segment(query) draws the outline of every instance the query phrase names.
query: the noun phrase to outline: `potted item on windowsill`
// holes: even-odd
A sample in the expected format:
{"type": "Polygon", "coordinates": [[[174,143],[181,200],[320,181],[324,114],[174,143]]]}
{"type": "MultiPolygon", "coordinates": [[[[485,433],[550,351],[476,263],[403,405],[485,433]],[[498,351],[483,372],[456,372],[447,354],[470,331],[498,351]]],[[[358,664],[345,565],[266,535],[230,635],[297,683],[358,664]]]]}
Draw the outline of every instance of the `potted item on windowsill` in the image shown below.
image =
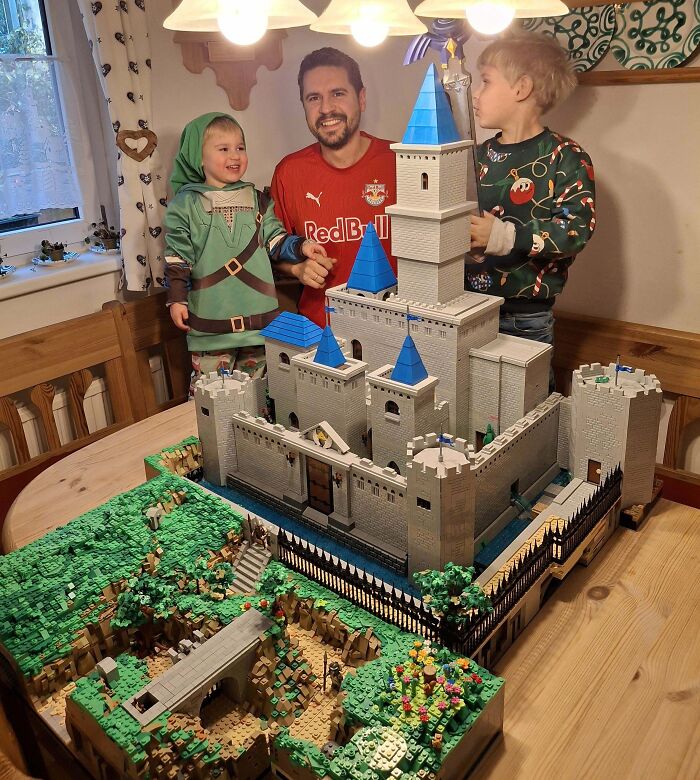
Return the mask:
{"type": "MultiPolygon", "coordinates": [[[[106,251],[111,250],[115,250],[119,248],[120,233],[112,226],[108,226],[106,218],[96,223],[90,224],[93,231],[92,236],[97,239],[95,245],[100,246],[106,251]]],[[[89,235],[85,240],[88,245],[92,239],[89,235]]]]}
{"type": "Polygon", "coordinates": [[[47,240],[42,240],[41,245],[41,259],[49,260],[53,262],[63,262],[65,255],[65,244],[61,243],[62,242],[53,243],[47,240]]]}

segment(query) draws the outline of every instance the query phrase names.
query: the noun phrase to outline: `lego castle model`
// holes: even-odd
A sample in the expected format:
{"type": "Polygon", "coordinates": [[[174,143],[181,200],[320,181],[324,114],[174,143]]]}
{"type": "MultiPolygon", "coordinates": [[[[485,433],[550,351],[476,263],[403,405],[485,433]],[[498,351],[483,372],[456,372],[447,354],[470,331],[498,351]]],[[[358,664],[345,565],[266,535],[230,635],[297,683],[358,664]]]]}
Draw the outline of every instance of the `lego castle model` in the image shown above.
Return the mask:
{"type": "Polygon", "coordinates": [[[223,378],[213,374],[198,381],[195,398],[207,480],[219,484],[244,485],[274,498],[351,545],[378,550],[391,559],[408,562],[408,573],[428,568],[442,569],[448,561],[470,566],[476,553],[549,487],[550,512],[566,520],[618,464],[623,472],[622,507],[650,502],[662,395],[658,379],[639,370],[594,364],[574,371],[571,398],[548,392],[552,346],[498,333],[501,298],[463,290],[463,263],[469,247],[469,214],[477,205],[466,201],[469,141],[460,140],[442,87],[431,65],[401,143],[391,145],[397,156],[397,203],[387,209],[392,221],[392,253],[399,259],[397,281],[371,223],[367,227],[348,283],[327,290],[330,325],[323,330],[299,315],[284,312],[264,330],[268,378],[259,381],[237,372],[223,378]],[[266,388],[274,403],[276,424],[262,418],[266,388]],[[565,468],[574,477],[569,485],[552,490],[552,481],[565,468]]]}

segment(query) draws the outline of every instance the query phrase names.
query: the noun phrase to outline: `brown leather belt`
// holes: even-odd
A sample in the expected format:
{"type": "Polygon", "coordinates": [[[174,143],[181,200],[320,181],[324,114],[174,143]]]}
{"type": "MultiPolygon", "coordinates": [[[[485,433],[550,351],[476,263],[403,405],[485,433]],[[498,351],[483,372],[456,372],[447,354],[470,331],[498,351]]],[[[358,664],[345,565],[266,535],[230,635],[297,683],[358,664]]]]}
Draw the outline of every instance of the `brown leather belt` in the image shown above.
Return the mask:
{"type": "Polygon", "coordinates": [[[230,277],[236,277],[244,284],[261,293],[271,297],[276,297],[274,284],[264,281],[244,268],[245,264],[261,246],[259,237],[262,216],[259,212],[256,216],[256,225],[254,233],[247,246],[236,256],[232,258],[223,266],[217,270],[203,277],[191,279],[192,290],[209,288],[230,277]]]}
{"type": "Polygon", "coordinates": [[[243,316],[239,315],[229,319],[219,320],[202,318],[190,311],[188,317],[188,323],[191,328],[204,333],[224,334],[229,333],[238,333],[253,330],[259,330],[263,328],[273,321],[280,313],[278,309],[269,312],[247,316],[243,316]]]}

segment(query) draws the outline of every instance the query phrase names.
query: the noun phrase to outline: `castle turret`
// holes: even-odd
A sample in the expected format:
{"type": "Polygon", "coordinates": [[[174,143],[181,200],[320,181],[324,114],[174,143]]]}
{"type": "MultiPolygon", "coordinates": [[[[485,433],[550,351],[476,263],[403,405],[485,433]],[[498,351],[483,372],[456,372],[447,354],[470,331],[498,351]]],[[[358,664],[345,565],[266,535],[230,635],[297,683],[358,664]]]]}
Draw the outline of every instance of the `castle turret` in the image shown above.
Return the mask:
{"type": "Polygon", "coordinates": [[[326,326],[315,352],[295,356],[292,360],[295,377],[300,430],[305,430],[326,420],[347,444],[354,453],[363,454],[365,446],[363,440],[367,430],[367,405],[365,387],[365,375],[367,364],[359,360],[347,357],[343,354],[330,328],[326,326]]]}
{"type": "Polygon", "coordinates": [[[449,406],[447,401],[438,402],[436,398],[437,378],[429,376],[412,338],[407,335],[395,366],[387,365],[367,375],[371,393],[370,424],[372,439],[372,460],[379,466],[390,466],[400,473],[405,473],[406,443],[425,431],[433,431],[448,427],[449,406]]]}
{"type": "Polygon", "coordinates": [[[474,454],[473,448],[462,439],[443,438],[452,444],[440,446],[436,433],[427,436],[414,438],[408,449],[409,461],[407,465],[408,535],[408,565],[410,574],[423,569],[443,569],[447,562],[470,566],[473,560],[475,497],[474,454]]]}
{"type": "Polygon", "coordinates": [[[247,374],[239,371],[234,371],[223,377],[213,372],[200,378],[195,385],[194,398],[196,407],[198,434],[203,448],[204,475],[208,482],[225,486],[227,474],[237,470],[237,461],[234,432],[231,418],[235,412],[245,411],[257,417],[265,402],[263,380],[253,379],[247,374]]]}
{"type": "Polygon", "coordinates": [[[663,394],[659,382],[654,375],[646,375],[642,369],[616,371],[615,363],[603,368],[600,364],[584,365],[573,373],[569,449],[569,468],[574,476],[597,484],[620,463],[623,473],[622,508],[635,504],[649,503],[652,496],[657,438],[663,394]]]}
{"type": "Polygon", "coordinates": [[[322,329],[304,316],[289,312],[283,312],[260,332],[265,338],[265,349],[267,369],[268,393],[274,401],[276,421],[290,428],[299,428],[294,370],[291,365],[291,358],[309,351],[321,341],[322,329]]]}
{"type": "Polygon", "coordinates": [[[349,292],[365,297],[383,300],[396,291],[397,280],[372,223],[368,224],[346,285],[349,292]]]}
{"type": "Polygon", "coordinates": [[[430,64],[402,142],[391,146],[397,155],[397,204],[386,208],[386,212],[392,216],[392,250],[398,261],[398,298],[431,304],[446,303],[464,294],[464,255],[469,249],[469,212],[477,207],[476,203],[466,201],[469,150],[474,141],[460,139],[447,99],[434,66],[430,64]]]}

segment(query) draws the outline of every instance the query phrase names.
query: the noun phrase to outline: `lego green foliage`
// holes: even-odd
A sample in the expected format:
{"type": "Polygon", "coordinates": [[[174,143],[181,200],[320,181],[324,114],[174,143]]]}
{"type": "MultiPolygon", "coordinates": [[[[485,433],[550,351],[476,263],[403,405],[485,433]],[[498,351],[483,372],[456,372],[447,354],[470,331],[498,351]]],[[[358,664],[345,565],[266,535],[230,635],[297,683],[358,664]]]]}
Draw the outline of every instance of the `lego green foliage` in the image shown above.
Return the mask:
{"type": "Polygon", "coordinates": [[[473,567],[465,567],[448,562],[443,571],[425,570],[414,574],[414,580],[421,592],[424,603],[428,604],[437,616],[443,616],[450,623],[461,624],[466,621],[471,611],[488,612],[493,611],[493,606],[481,587],[473,582],[475,571],[473,567]]]}
{"type": "Polygon", "coordinates": [[[174,600],[175,587],[161,578],[142,572],[138,577],[130,579],[125,590],[120,593],[117,598],[117,608],[111,625],[116,628],[136,627],[145,623],[149,620],[168,617],[176,608],[174,600]]]}
{"type": "MultiPolygon", "coordinates": [[[[207,560],[212,550],[219,550],[226,542],[229,531],[240,533],[242,519],[231,507],[187,480],[167,473],[113,499],[28,545],[0,558],[0,639],[14,656],[25,675],[38,674],[45,664],[70,655],[73,643],[85,627],[97,622],[112,602],[104,593],[113,584],[139,577],[149,553],[156,558],[160,577],[172,576],[181,561],[207,560]],[[157,504],[165,494],[186,490],[186,501],[163,516],[158,531],[151,531],[144,516],[148,508],[157,504]]],[[[127,625],[129,613],[140,624],[144,613],[133,603],[122,603],[117,625],[127,625]]],[[[146,596],[162,607],[166,591],[146,596]]],[[[168,591],[161,582],[155,590],[168,591]]],[[[150,587],[141,582],[140,588],[150,587]]]]}
{"type": "Polygon", "coordinates": [[[275,739],[276,746],[287,751],[290,759],[296,765],[310,769],[317,776],[322,777],[329,774],[331,765],[329,760],[314,743],[301,739],[292,737],[287,728],[281,728],[275,739]]]}

